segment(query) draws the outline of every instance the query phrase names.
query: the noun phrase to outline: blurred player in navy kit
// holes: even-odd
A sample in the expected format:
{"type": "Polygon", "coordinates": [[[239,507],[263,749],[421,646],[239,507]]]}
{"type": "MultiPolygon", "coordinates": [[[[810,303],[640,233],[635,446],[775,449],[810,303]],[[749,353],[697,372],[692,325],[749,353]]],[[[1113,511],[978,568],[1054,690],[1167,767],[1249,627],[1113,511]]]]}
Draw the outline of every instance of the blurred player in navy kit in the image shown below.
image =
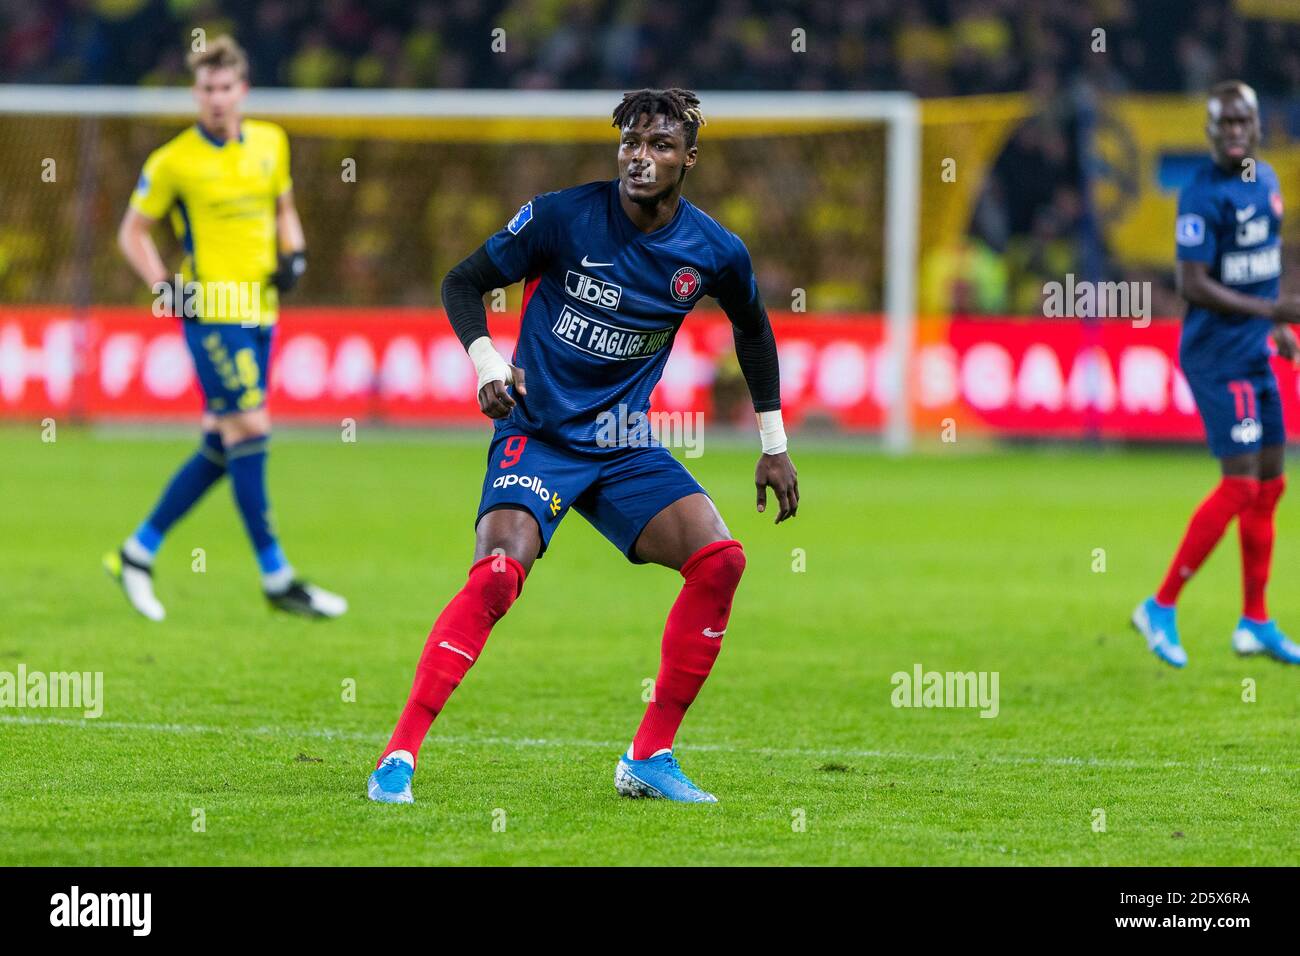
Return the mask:
{"type": "Polygon", "coordinates": [[[1235,80],[1215,85],[1207,101],[1207,133],[1212,151],[1180,194],[1176,230],[1178,289],[1188,304],[1180,344],[1180,363],[1204,422],[1208,444],[1221,466],[1222,480],[1195,513],[1160,589],[1136,608],[1132,621],[1157,657],[1178,668],[1188,663],[1175,623],[1175,605],[1182,587],[1203,564],[1235,516],[1238,522],[1242,565],[1243,611],[1231,640],[1238,654],[1265,653],[1285,663],[1300,663],[1300,647],[1285,637],[1267,612],[1265,600],[1274,536],[1274,513],[1285,486],[1284,467],[1285,430],[1278,384],[1270,366],[1270,336],[1283,357],[1295,360],[1298,346],[1289,324],[1300,320],[1300,298],[1280,295],[1282,203],[1279,181],[1272,167],[1256,156],[1260,139],[1259,103],[1252,88],[1235,80]]]}

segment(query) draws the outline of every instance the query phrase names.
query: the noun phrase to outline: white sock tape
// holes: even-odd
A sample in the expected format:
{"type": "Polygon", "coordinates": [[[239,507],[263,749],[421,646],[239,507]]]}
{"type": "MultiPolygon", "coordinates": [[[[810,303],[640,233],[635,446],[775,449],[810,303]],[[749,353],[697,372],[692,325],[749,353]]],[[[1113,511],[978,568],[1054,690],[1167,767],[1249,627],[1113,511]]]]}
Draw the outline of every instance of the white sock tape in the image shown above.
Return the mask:
{"type": "Polygon", "coordinates": [[[780,410],[756,413],[762,444],[762,450],[764,454],[775,455],[787,451],[787,437],[783,425],[782,414],[780,410]]]}
{"type": "Polygon", "coordinates": [[[512,384],[512,371],[510,365],[495,348],[489,336],[481,336],[469,345],[468,354],[475,367],[478,378],[476,394],[490,381],[499,381],[507,385],[512,384]]]}

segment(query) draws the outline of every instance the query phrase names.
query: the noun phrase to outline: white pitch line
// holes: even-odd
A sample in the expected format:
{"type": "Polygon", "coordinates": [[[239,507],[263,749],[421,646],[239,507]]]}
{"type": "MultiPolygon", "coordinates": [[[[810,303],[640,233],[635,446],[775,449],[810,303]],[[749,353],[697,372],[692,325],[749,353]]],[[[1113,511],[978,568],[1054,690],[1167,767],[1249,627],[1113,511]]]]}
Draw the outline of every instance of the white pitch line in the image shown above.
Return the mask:
{"type": "MultiPolygon", "coordinates": [[[[846,758],[963,763],[1135,770],[1164,769],[1216,770],[1263,774],[1280,773],[1287,775],[1300,771],[1300,767],[1275,768],[1263,765],[1230,764],[1212,760],[1193,763],[1175,760],[1155,761],[1069,756],[1043,756],[1008,754],[923,753],[872,749],[826,748],[775,748],[739,746],[730,744],[693,744],[684,748],[689,751],[751,754],[787,758],[846,758]]],[[[184,735],[255,736],[360,741],[381,744],[389,740],[386,734],[325,728],[257,727],[225,727],[208,725],[118,721],[90,719],[0,715],[0,724],[66,727],[184,735]]],[[[580,739],[544,738],[518,738],[444,735],[432,738],[431,743],[458,746],[500,746],[520,749],[538,747],[594,749],[622,752],[626,743],[580,739]]]]}

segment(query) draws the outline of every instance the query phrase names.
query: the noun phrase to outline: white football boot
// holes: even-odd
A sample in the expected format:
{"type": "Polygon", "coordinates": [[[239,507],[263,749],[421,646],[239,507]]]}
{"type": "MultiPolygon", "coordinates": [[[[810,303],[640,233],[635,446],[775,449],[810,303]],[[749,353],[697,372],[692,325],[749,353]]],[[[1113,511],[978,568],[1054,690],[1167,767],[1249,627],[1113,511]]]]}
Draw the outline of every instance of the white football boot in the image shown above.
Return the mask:
{"type": "Polygon", "coordinates": [[[133,560],[126,555],[123,550],[106,553],[103,558],[104,569],[120,586],[132,608],[149,620],[159,622],[165,619],[165,610],[154,593],[152,575],[152,567],[133,560]]]}

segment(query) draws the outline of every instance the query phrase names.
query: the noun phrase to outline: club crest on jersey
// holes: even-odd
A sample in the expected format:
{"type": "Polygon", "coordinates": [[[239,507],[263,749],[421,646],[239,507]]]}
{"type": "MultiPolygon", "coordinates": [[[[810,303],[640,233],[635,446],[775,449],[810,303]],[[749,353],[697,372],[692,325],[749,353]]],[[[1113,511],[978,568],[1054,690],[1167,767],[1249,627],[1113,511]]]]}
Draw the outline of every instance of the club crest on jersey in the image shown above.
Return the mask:
{"type": "Polygon", "coordinates": [[[531,200],[522,206],[515,215],[508,223],[506,228],[512,235],[516,235],[531,221],[533,214],[533,206],[531,200]]]}
{"type": "Polygon", "coordinates": [[[697,295],[701,286],[701,278],[699,272],[691,267],[682,267],[674,273],[670,283],[670,291],[675,300],[682,302],[689,302],[697,295]]]}

